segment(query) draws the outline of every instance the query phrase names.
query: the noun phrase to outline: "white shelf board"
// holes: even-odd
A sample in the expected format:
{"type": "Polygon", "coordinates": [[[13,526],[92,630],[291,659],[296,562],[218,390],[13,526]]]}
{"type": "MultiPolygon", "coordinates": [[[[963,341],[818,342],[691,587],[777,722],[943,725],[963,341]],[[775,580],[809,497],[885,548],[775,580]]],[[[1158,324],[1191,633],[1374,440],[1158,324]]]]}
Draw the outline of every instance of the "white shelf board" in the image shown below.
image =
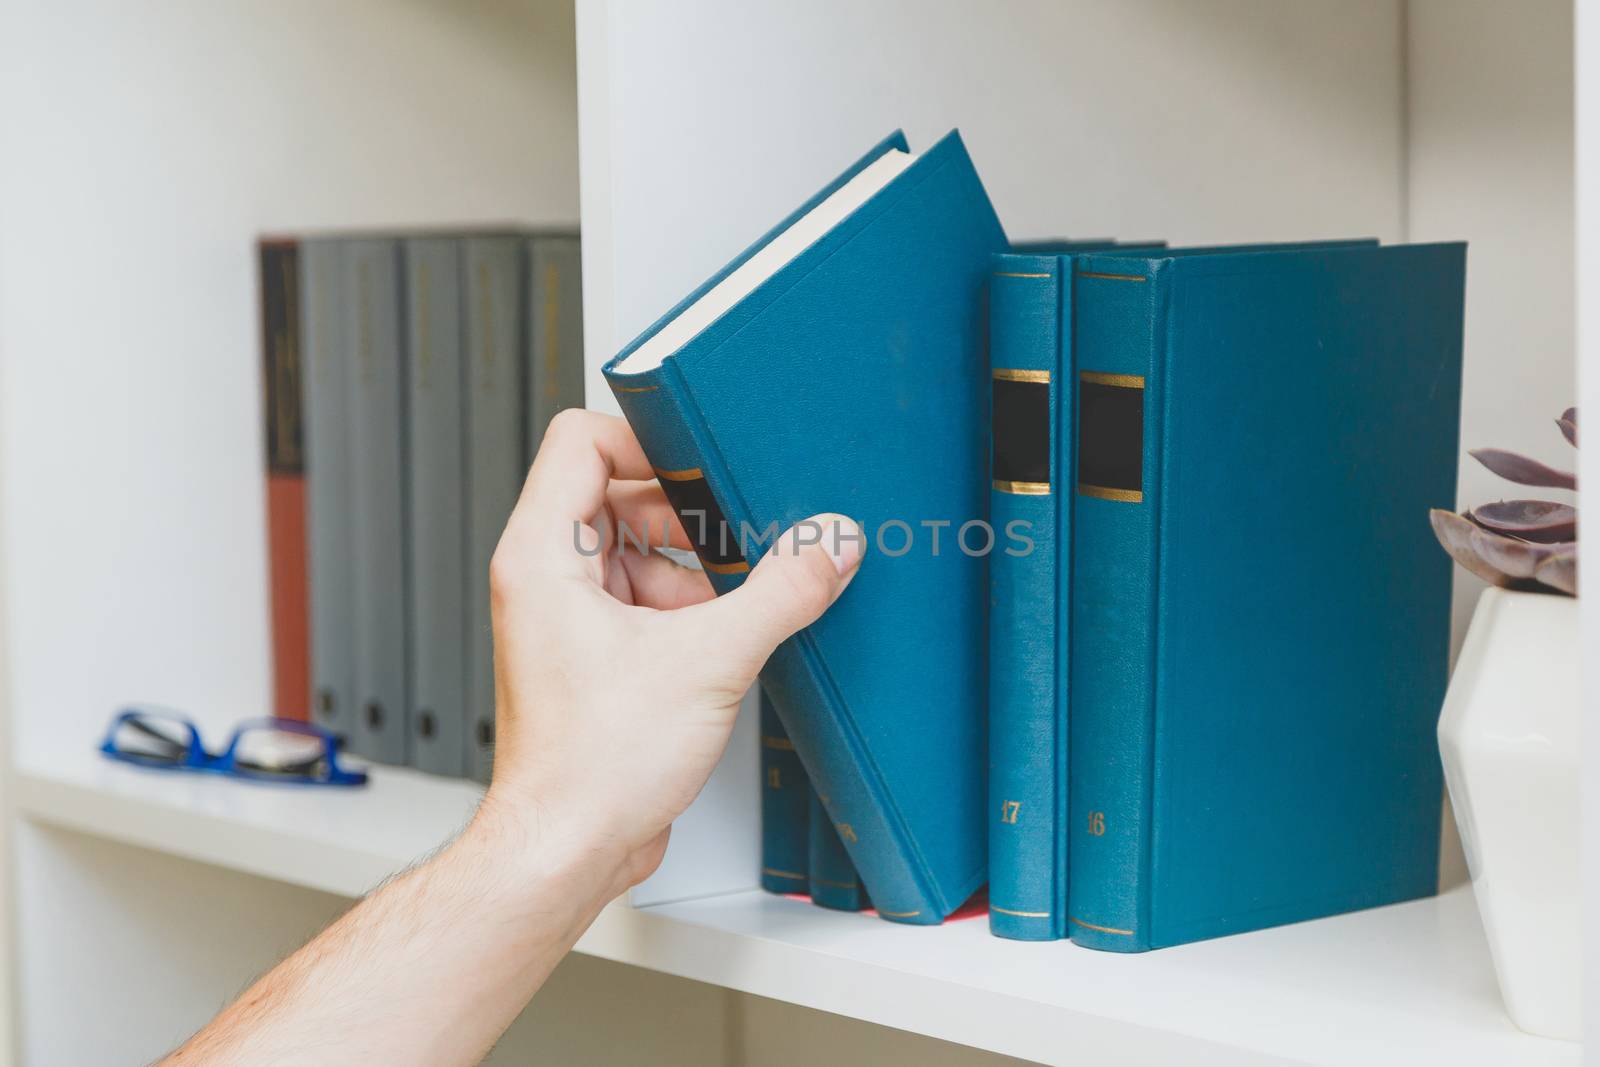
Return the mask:
{"type": "MultiPolygon", "coordinates": [[[[635,909],[619,901],[606,909],[577,947],[585,953],[1023,1058],[1062,1064],[1329,1064],[1576,1065],[1580,1046],[1527,1036],[1514,1028],[1502,1008],[1471,892],[1464,886],[1432,899],[1136,956],[1095,953],[1064,943],[1022,944],[991,938],[981,917],[928,928],[901,926],[753,891],[635,909]]],[[[399,769],[377,768],[366,791],[321,791],[143,771],[86,756],[46,769],[22,769],[12,792],[19,811],[31,820],[353,898],[448,838],[468,817],[482,792],[476,786],[399,769]]]]}

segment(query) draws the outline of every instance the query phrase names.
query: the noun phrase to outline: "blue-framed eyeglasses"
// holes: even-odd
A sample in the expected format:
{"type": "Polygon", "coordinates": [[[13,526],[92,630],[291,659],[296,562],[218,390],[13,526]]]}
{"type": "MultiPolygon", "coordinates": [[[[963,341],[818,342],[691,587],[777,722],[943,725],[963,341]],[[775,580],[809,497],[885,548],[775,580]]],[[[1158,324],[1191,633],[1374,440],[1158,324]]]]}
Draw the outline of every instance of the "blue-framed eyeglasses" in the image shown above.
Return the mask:
{"type": "Polygon", "coordinates": [[[339,738],[316,725],[295,720],[272,718],[249,720],[236,727],[226,747],[218,754],[205,749],[196,724],[182,713],[148,708],[127,708],[115,715],[99,750],[108,758],[155,769],[192,771],[300,785],[360,786],[367,782],[366,771],[342,768],[338,759],[339,738]]]}

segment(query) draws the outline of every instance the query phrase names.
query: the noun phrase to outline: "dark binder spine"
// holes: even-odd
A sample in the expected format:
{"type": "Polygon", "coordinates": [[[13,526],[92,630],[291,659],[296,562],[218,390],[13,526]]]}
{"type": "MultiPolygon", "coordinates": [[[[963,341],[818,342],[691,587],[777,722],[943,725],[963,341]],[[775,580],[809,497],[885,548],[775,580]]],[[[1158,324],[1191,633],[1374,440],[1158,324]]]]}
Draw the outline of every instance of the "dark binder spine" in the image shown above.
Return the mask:
{"type": "Polygon", "coordinates": [[[760,697],[760,764],[762,779],[761,821],[762,825],[761,884],[765,890],[780,895],[807,892],[809,873],[809,844],[808,831],[812,792],[808,778],[768,696],[763,690],[760,697]]]}
{"type": "Polygon", "coordinates": [[[1077,259],[1073,282],[1073,339],[1077,400],[1077,459],[1072,514],[1072,586],[1069,844],[1069,934],[1074,942],[1095,949],[1129,952],[1149,949],[1150,836],[1154,763],[1157,540],[1160,477],[1161,351],[1165,302],[1162,276],[1154,265],[1136,259],[1077,259]]]}
{"type": "Polygon", "coordinates": [[[1067,900],[1066,803],[1067,766],[1066,579],[1071,570],[1061,548],[1069,542],[1056,520],[1063,493],[1070,493],[1060,474],[1070,467],[1070,360],[1063,356],[1063,314],[1070,291],[1070,260],[1047,255],[995,255],[989,284],[992,428],[990,509],[996,548],[990,559],[991,617],[990,643],[989,806],[990,929],[998,936],[1028,941],[1064,938],[1067,900]]]}
{"type": "Polygon", "coordinates": [[[809,858],[809,892],[814,904],[834,910],[859,911],[870,905],[858,872],[838,832],[828,817],[822,797],[809,788],[807,801],[810,809],[808,840],[809,858]]]}
{"type": "MultiPolygon", "coordinates": [[[[815,789],[829,798],[825,810],[884,919],[912,924],[938,924],[965,901],[944,899],[913,844],[893,804],[878,786],[878,778],[851,721],[803,633],[782,643],[769,660],[761,679],[798,751],[820,754],[824,766],[807,766],[815,789]],[[837,781],[825,780],[826,768],[837,768],[837,781]]],[[[714,590],[720,595],[740,585],[766,546],[766,531],[756,526],[734,493],[674,358],[638,375],[607,374],[609,384],[696,549],[714,590]]],[[[983,883],[981,877],[966,892],[976,891],[983,883]]]]}

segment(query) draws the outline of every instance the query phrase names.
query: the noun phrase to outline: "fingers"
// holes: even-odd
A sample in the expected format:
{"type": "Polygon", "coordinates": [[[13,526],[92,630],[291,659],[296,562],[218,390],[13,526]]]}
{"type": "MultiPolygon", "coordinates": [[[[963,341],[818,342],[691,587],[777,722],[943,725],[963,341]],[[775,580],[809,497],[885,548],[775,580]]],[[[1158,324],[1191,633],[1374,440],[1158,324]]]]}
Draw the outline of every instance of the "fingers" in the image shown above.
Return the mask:
{"type": "Polygon", "coordinates": [[[642,481],[654,477],[650,465],[627,423],[619,418],[578,409],[560,412],[550,424],[495,554],[505,571],[555,570],[575,574],[585,573],[585,561],[580,550],[580,527],[591,522],[605,509],[613,478],[642,481]]]}
{"type": "Polygon", "coordinates": [[[783,534],[739,588],[717,599],[678,614],[674,620],[700,649],[715,649],[731,658],[728,664],[735,685],[748,685],[780,642],[820,618],[854,577],[865,549],[865,536],[855,521],[841,515],[823,514],[801,521],[783,534]]]}
{"type": "Polygon", "coordinates": [[[621,563],[627,574],[634,604],[661,610],[673,610],[703,603],[712,599],[714,594],[704,572],[679,565],[667,557],[657,553],[641,554],[626,548],[620,555],[621,563]]]}
{"type": "Polygon", "coordinates": [[[657,482],[613,482],[608,490],[607,503],[616,526],[616,540],[625,545],[643,545],[645,549],[670,546],[688,551],[692,546],[677,516],[657,482]]]}
{"type": "Polygon", "coordinates": [[[571,409],[558,413],[549,426],[523,488],[516,510],[561,525],[591,519],[604,503],[612,479],[644,481],[655,477],[650,465],[627,423],[621,418],[579,409],[571,409]]]}

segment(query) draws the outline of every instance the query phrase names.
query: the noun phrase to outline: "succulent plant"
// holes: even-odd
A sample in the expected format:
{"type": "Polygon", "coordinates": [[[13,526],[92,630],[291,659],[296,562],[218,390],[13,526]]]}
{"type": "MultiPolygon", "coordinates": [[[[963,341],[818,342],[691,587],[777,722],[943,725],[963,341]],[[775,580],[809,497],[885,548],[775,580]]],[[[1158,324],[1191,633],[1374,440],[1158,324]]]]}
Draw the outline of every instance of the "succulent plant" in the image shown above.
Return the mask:
{"type": "MultiPolygon", "coordinates": [[[[1573,505],[1543,500],[1503,500],[1458,514],[1438,509],[1430,510],[1430,522],[1440,543],[1457,563],[1492,584],[1517,589],[1577,595],[1577,512],[1573,505]]],[[[1524,456],[1497,449],[1477,449],[1469,453],[1491,471],[1511,481],[1528,486],[1577,490],[1576,477],[1524,456]]],[[[1571,407],[1555,421],[1566,439],[1574,448],[1578,446],[1577,410],[1571,407]]]]}

